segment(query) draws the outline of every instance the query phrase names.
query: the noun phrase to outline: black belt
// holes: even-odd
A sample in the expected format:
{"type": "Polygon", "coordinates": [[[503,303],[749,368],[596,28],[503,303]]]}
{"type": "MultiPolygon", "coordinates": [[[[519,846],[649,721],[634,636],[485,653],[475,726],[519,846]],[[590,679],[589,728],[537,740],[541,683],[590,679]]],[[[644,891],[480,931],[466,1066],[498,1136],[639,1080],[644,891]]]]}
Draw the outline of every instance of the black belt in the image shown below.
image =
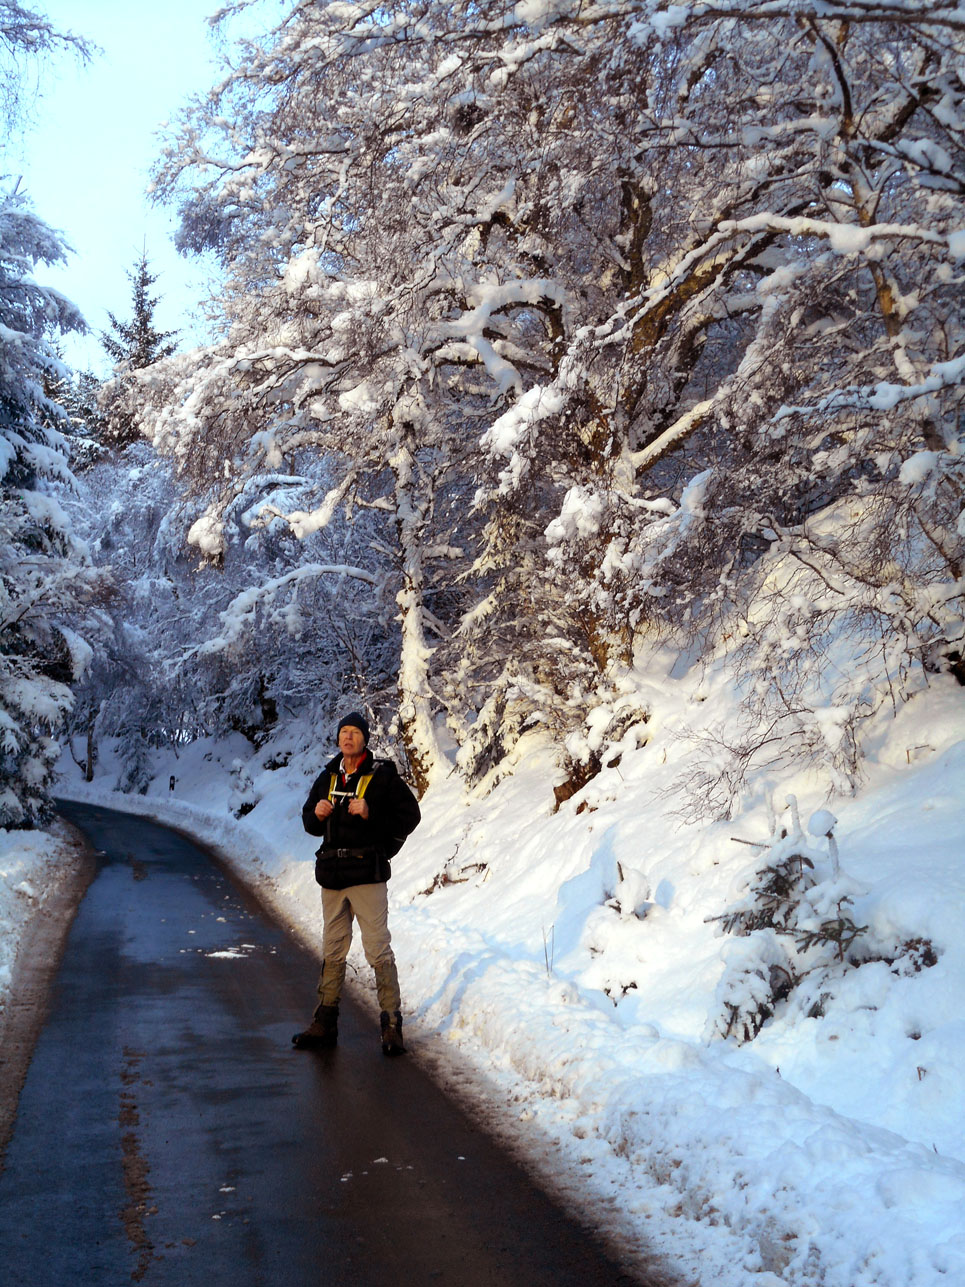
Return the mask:
{"type": "Polygon", "coordinates": [[[323,848],[320,857],[325,858],[334,857],[339,859],[350,858],[357,858],[370,856],[377,852],[373,846],[366,848],[334,848],[336,849],[323,848]]]}

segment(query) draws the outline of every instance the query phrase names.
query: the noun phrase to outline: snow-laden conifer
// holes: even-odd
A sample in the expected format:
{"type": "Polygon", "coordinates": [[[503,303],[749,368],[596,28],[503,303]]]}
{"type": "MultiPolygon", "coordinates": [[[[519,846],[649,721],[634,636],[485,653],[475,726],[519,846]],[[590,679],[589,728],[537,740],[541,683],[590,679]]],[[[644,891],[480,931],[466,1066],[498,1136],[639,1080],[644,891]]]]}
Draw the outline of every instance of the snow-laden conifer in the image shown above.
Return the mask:
{"type": "Polygon", "coordinates": [[[161,297],[149,293],[159,277],[150,271],[146,248],[136,263],[127,273],[131,286],[131,316],[129,321],[120,321],[113,312],[108,311],[109,329],[101,332],[101,344],[113,363],[113,378],[102,388],[99,401],[102,413],[102,432],[105,440],[119,447],[126,446],[140,438],[137,413],[138,389],[130,378],[132,372],[141,370],[175,353],[177,345],[172,342],[177,332],[157,330],[154,313],[161,297]]]}
{"type": "MultiPolygon", "coordinates": [[[[0,151],[0,828],[28,827],[47,817],[53,769],[60,749],[54,737],[72,703],[71,684],[88,668],[92,649],[78,631],[80,610],[98,586],[82,543],[76,539],[60,501],[72,484],[63,435],[67,418],[55,395],[69,375],[55,350],[56,334],[85,327],[77,309],[56,290],[39,285],[33,275],[36,265],[56,263],[67,257],[63,239],[34,212],[18,179],[4,176],[5,158],[0,151]]],[[[9,0],[0,0],[0,106],[8,132],[21,124],[26,109],[31,57],[61,48],[86,58],[89,49],[83,40],[55,29],[44,16],[9,0]]]]}
{"type": "Polygon", "coordinates": [[[63,368],[48,344],[47,334],[83,325],[75,309],[58,292],[39,286],[30,275],[34,263],[55,261],[64,255],[58,236],[33,213],[24,197],[8,191],[0,197],[0,564],[0,827],[30,826],[47,815],[52,769],[60,750],[54,736],[72,702],[70,683],[86,670],[91,650],[75,630],[77,610],[91,589],[92,577],[84,549],[74,538],[57,493],[72,483],[59,426],[64,414],[46,391],[64,375],[63,368]]]}

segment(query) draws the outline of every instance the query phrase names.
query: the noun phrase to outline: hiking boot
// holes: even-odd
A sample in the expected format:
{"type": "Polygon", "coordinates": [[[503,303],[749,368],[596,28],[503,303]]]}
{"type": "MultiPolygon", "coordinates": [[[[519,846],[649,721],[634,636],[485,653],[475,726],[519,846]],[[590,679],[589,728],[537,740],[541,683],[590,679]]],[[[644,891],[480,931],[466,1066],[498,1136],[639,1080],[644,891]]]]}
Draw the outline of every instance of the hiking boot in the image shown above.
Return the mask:
{"type": "Polygon", "coordinates": [[[337,1025],[339,1009],[337,1005],[319,1005],[314,1012],[312,1023],[304,1031],[293,1034],[292,1043],[297,1049],[322,1049],[333,1048],[337,1043],[337,1025]]]}
{"type": "Polygon", "coordinates": [[[402,1037],[402,1014],[397,1010],[391,1015],[383,1010],[380,1015],[382,1053],[387,1056],[398,1056],[406,1053],[402,1037]]]}

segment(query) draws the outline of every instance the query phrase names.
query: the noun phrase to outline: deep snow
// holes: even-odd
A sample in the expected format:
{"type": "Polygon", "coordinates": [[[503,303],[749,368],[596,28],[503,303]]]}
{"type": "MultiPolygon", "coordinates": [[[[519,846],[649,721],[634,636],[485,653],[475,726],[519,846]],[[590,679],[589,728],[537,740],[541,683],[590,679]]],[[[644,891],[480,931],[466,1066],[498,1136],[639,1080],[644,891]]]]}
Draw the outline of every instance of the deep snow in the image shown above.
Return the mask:
{"type": "MultiPolygon", "coordinates": [[[[965,705],[955,684],[939,680],[893,717],[882,713],[868,740],[867,781],[853,797],[828,800],[824,783],[805,774],[752,783],[738,816],[727,822],[684,823],[669,788],[690,750],[675,733],[684,720],[726,718],[733,700],[727,685],[694,687],[654,675],[638,676],[635,697],[651,710],[644,746],[636,729],[604,755],[609,767],[554,813],[554,758],[538,732],[517,747],[515,771],[487,795],[467,794],[455,774],[434,784],[423,801],[424,822],[394,863],[391,924],[406,1004],[408,1042],[567,1195],[629,1248],[648,1244],[687,1282],[733,1287],[825,1284],[829,1287],[922,1287],[965,1282],[965,937],[961,932],[964,845],[965,705]],[[739,903],[761,859],[745,841],[768,842],[768,799],[779,812],[793,792],[804,820],[826,806],[836,815],[842,879],[855,893],[852,912],[872,960],[856,968],[825,971],[820,1017],[808,1017],[806,988],[790,995],[754,1040],[741,1046],[713,1034],[729,965],[753,940],[724,934],[714,917],[739,903]],[[908,954],[897,949],[910,941],[931,946],[908,954]]],[[[147,797],[115,797],[107,763],[89,788],[65,766],[63,793],[170,820],[219,847],[309,938],[319,939],[318,893],[312,875],[314,841],[300,830],[300,808],[308,783],[330,751],[294,727],[255,756],[245,744],[197,744],[159,764],[147,797]],[[240,820],[230,814],[241,802],[255,806],[240,820]]],[[[9,832],[0,849],[0,985],[8,988],[10,953],[39,874],[49,870],[56,842],[9,832]]],[[[826,840],[808,837],[818,879],[832,878],[826,840]]],[[[370,992],[369,972],[354,944],[355,983],[370,992]]],[[[306,1016],[313,1003],[313,980],[306,979],[306,1016]]]]}

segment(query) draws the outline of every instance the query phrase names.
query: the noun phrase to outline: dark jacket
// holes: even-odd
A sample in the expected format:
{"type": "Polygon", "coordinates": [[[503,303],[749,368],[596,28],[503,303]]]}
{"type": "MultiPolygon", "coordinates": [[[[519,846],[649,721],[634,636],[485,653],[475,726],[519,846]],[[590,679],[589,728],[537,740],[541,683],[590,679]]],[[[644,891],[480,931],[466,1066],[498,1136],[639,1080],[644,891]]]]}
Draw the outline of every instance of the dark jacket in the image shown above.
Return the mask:
{"type": "Polygon", "coordinates": [[[341,755],[337,755],[326,765],[313,784],[302,810],[303,824],[309,834],[324,838],[318,851],[315,871],[316,879],[324,888],[341,889],[351,885],[385,882],[391,874],[389,859],[400,849],[405,839],[419,823],[421,815],[418,803],[390,760],[376,760],[368,749],[358,768],[343,784],[340,773],[341,755]],[[319,800],[329,798],[334,775],[336,792],[357,794],[361,780],[371,773],[371,779],[363,792],[370,816],[366,819],[348,813],[348,798],[341,796],[334,799],[334,813],[324,822],[315,816],[314,809],[319,800]]]}

